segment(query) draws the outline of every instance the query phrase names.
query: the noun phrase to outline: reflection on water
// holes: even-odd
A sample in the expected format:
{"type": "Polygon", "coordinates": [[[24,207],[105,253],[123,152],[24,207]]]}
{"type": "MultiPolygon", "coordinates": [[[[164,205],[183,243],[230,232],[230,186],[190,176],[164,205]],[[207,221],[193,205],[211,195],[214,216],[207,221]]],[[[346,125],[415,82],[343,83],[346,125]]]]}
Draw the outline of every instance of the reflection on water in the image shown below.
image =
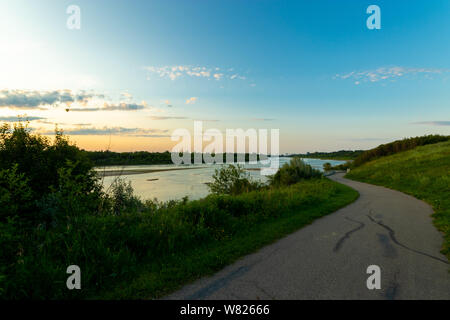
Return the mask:
{"type": "MultiPolygon", "coordinates": [[[[169,169],[191,167],[195,167],[195,170],[182,170],[164,171],[121,176],[123,179],[131,181],[135,194],[144,199],[151,199],[156,198],[162,201],[177,199],[187,196],[191,199],[198,199],[204,197],[209,193],[209,189],[205,183],[211,182],[215,169],[220,168],[222,165],[211,165],[203,164],[201,165],[182,166],[172,165],[149,165],[127,166],[115,166],[98,168],[99,171],[106,170],[122,170],[169,169]]],[[[324,163],[329,162],[333,165],[345,163],[345,161],[310,159],[303,159],[306,163],[310,164],[313,168],[321,170],[324,163]]],[[[268,179],[257,171],[247,171],[252,178],[265,182],[268,179]]],[[[116,177],[115,176],[103,177],[103,184],[106,189],[109,187],[116,177]]],[[[260,168],[262,164],[245,164],[244,168],[260,168]]],[[[280,166],[290,161],[290,158],[280,157],[280,166]]]]}

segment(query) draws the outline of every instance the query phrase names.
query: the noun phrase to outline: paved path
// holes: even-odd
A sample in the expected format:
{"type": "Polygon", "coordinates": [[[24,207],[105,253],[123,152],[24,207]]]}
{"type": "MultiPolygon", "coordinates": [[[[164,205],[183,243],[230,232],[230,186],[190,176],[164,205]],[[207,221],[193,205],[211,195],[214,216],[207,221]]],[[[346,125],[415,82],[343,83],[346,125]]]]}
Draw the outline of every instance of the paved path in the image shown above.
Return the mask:
{"type": "Polygon", "coordinates": [[[185,287],[166,298],[171,299],[450,299],[450,266],[447,259],[439,252],[443,241],[442,236],[432,224],[431,216],[432,208],[425,203],[405,194],[385,188],[344,179],[342,174],[335,174],[329,178],[355,188],[360,194],[360,198],[352,204],[316,221],[271,245],[265,247],[253,254],[246,256],[212,276],[203,278],[185,287]],[[367,290],[366,281],[369,276],[366,272],[368,265],[378,265],[381,269],[381,290],[367,290]]]}

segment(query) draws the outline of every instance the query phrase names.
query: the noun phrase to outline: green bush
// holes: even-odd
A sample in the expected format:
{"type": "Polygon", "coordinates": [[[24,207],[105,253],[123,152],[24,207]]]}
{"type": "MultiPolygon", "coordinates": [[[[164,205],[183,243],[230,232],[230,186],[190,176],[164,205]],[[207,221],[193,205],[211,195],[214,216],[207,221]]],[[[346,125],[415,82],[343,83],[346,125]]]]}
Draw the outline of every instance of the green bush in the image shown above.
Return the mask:
{"type": "Polygon", "coordinates": [[[28,179],[26,179],[24,173],[17,173],[18,165],[16,164],[9,169],[0,170],[0,222],[5,222],[9,218],[13,219],[24,218],[30,219],[30,202],[32,198],[32,192],[28,184],[28,179]],[[22,216],[26,214],[26,218],[22,216]]]}
{"type": "Polygon", "coordinates": [[[49,222],[45,220],[47,216],[42,214],[40,204],[54,202],[54,193],[64,193],[64,196],[75,198],[80,194],[87,195],[95,190],[99,190],[97,177],[92,168],[92,164],[85,154],[74,145],[70,144],[67,138],[63,136],[62,132],[57,130],[53,143],[48,138],[34,134],[23,123],[19,122],[12,127],[6,124],[0,127],[0,169],[11,173],[14,169],[14,175],[28,187],[27,191],[16,191],[16,197],[21,193],[26,192],[19,197],[27,197],[22,201],[16,200],[12,205],[16,206],[20,217],[24,217],[23,221],[36,225],[49,222]],[[71,189],[63,191],[70,185],[71,189]],[[71,191],[76,193],[71,195],[71,191]]]}
{"type": "Polygon", "coordinates": [[[302,180],[322,177],[322,173],[318,170],[314,169],[309,165],[304,162],[301,158],[293,157],[290,162],[283,165],[277,172],[277,173],[270,177],[269,181],[271,186],[285,186],[294,184],[302,180]]]}
{"type": "Polygon", "coordinates": [[[112,182],[108,193],[111,207],[110,210],[114,215],[119,215],[123,212],[138,212],[143,210],[144,206],[139,198],[134,195],[134,191],[129,180],[128,182],[119,177],[112,182]]]}
{"type": "Polygon", "coordinates": [[[347,163],[336,165],[337,166],[333,166],[332,165],[331,170],[339,170],[346,171],[347,169],[351,167],[351,162],[349,161],[345,162],[347,163]]]}
{"type": "Polygon", "coordinates": [[[213,177],[213,182],[208,185],[211,192],[215,194],[224,194],[235,195],[256,190],[262,187],[261,183],[252,180],[247,172],[245,172],[244,168],[239,165],[233,165],[229,165],[215,170],[213,177]]]}

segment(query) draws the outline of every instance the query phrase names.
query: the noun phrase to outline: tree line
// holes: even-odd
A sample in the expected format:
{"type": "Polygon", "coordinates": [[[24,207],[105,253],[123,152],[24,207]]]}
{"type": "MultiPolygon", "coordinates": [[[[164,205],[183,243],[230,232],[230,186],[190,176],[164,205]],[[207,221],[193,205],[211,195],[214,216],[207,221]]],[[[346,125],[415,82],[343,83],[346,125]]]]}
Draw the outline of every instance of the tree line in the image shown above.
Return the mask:
{"type": "Polygon", "coordinates": [[[311,152],[313,153],[308,152],[305,154],[293,154],[287,156],[291,157],[310,158],[322,159],[345,160],[352,160],[356,158],[364,152],[364,150],[339,150],[341,151],[329,152],[311,152]]]}
{"type": "Polygon", "coordinates": [[[381,157],[386,156],[400,152],[410,150],[415,148],[419,146],[427,145],[450,140],[450,136],[436,135],[425,135],[416,137],[406,138],[389,143],[385,144],[382,144],[375,148],[363,152],[353,161],[352,166],[357,167],[365,163],[376,159],[381,157]]]}
{"type": "MultiPolygon", "coordinates": [[[[149,152],[145,151],[129,152],[113,152],[108,150],[106,151],[83,151],[96,167],[97,166],[132,165],[150,165],[173,164],[170,151],[160,152],[149,152]]],[[[244,157],[246,162],[250,162],[250,154],[246,153],[244,157]]],[[[190,154],[191,163],[194,163],[195,153],[190,154]]],[[[256,159],[262,160],[267,158],[264,156],[257,155],[256,159]]],[[[239,154],[235,153],[233,156],[235,162],[237,162],[239,154]]],[[[224,164],[226,161],[226,154],[222,154],[224,164]]],[[[213,153],[212,156],[216,156],[213,153]]],[[[200,158],[204,159],[204,157],[200,158]]]]}

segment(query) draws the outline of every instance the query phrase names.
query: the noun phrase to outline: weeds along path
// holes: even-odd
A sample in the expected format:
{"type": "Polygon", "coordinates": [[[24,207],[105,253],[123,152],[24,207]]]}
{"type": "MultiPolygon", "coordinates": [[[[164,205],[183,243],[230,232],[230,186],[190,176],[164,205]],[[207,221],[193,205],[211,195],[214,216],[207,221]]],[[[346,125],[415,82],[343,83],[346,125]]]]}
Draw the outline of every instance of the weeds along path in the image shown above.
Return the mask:
{"type": "Polygon", "coordinates": [[[433,225],[431,219],[432,209],[428,204],[400,192],[343,178],[343,174],[335,174],[329,178],[353,188],[360,193],[359,199],[346,207],[326,216],[253,254],[246,256],[212,276],[203,278],[166,297],[168,299],[450,299],[450,265],[445,256],[441,254],[442,236],[433,225]],[[366,269],[371,265],[378,265],[381,270],[381,289],[368,290],[366,282],[369,276],[366,269]]]}

